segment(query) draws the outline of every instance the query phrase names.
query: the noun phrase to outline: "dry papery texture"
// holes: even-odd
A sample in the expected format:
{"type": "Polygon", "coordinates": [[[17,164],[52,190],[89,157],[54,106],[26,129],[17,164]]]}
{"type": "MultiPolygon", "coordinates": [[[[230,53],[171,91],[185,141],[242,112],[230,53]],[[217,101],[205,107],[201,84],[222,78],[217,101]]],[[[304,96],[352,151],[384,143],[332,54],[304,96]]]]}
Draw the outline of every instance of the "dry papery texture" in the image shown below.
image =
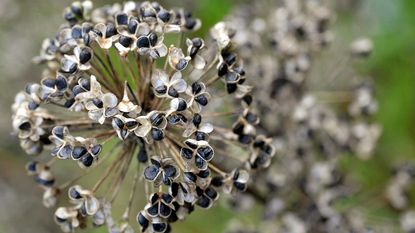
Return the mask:
{"type": "Polygon", "coordinates": [[[43,203],[46,207],[55,209],[55,220],[64,232],[72,232],[79,228],[96,227],[106,225],[109,232],[134,232],[139,226],[142,232],[171,232],[171,222],[183,219],[197,207],[210,208],[219,197],[219,193],[232,194],[238,191],[245,191],[251,174],[268,166],[274,153],[272,139],[257,133],[259,119],[251,93],[252,87],[245,83],[248,79],[232,35],[226,24],[219,22],[210,31],[210,36],[206,40],[191,36],[201,25],[201,21],[184,9],[166,9],[156,2],[137,3],[132,1],[95,8],[90,1],[74,2],[64,10],[65,23],[61,25],[56,34],[43,42],[40,55],[33,60],[45,67],[39,83],[29,83],[16,97],[13,106],[13,127],[22,147],[33,160],[27,166],[28,173],[44,191],[43,203]],[[143,198],[147,203],[139,203],[143,198]]]}
{"type": "Polygon", "coordinates": [[[255,174],[252,185],[246,194],[240,194],[238,199],[231,200],[235,208],[244,209],[251,208],[255,200],[263,205],[263,221],[251,231],[232,226],[228,232],[371,232],[371,224],[364,221],[364,212],[357,208],[339,212],[335,206],[337,201],[356,192],[356,187],[344,181],[345,176],[339,168],[339,160],[346,155],[352,155],[364,160],[370,159],[382,130],[372,119],[378,108],[373,85],[370,78],[361,77],[355,68],[360,61],[369,57],[372,51],[372,42],[366,38],[358,38],[350,44],[335,44],[335,36],[331,29],[334,24],[334,13],[326,2],[314,0],[299,1],[293,0],[257,3],[236,9],[226,21],[228,26],[233,29],[232,38],[238,46],[238,50],[243,58],[247,76],[255,77],[256,83],[253,93],[257,101],[256,109],[263,115],[259,126],[261,131],[273,136],[276,153],[271,166],[267,170],[255,174]]]}
{"type": "Polygon", "coordinates": [[[411,233],[415,231],[415,211],[413,208],[413,204],[411,200],[410,191],[411,187],[414,183],[415,173],[415,165],[411,162],[407,162],[395,166],[393,170],[391,171],[392,175],[385,190],[384,194],[390,206],[398,213],[399,217],[399,226],[403,232],[411,233]]]}

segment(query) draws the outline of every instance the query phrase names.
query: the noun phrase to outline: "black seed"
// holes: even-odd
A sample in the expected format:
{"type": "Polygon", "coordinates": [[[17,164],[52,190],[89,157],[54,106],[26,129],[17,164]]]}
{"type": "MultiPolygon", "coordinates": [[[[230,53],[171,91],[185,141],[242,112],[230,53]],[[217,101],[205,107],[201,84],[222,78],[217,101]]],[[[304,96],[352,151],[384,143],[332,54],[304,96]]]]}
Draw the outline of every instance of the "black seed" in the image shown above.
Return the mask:
{"type": "Polygon", "coordinates": [[[26,167],[27,170],[31,172],[36,172],[36,168],[38,163],[36,161],[32,161],[28,163],[26,167]]]}
{"type": "Polygon", "coordinates": [[[142,8],[141,11],[142,16],[145,18],[155,18],[156,16],[155,12],[151,11],[153,10],[147,9],[142,8]]]}
{"type": "Polygon", "coordinates": [[[227,72],[228,74],[228,65],[225,63],[221,63],[218,69],[218,76],[221,77],[225,75],[227,72]]]}
{"type": "Polygon", "coordinates": [[[118,118],[114,118],[113,121],[113,125],[116,124],[114,125],[118,127],[118,129],[122,129],[124,126],[124,125],[123,121],[118,118]]]}
{"type": "Polygon", "coordinates": [[[149,222],[144,216],[142,213],[139,213],[137,217],[137,221],[140,225],[141,226],[143,231],[144,231],[148,228],[149,224],[149,222]]]}
{"type": "Polygon", "coordinates": [[[168,22],[170,20],[171,14],[167,11],[162,9],[162,11],[161,9],[158,13],[159,20],[160,19],[164,22],[168,22]]]}
{"type": "Polygon", "coordinates": [[[163,167],[164,172],[167,177],[173,177],[175,176],[177,172],[175,167],[171,165],[165,165],[167,166],[163,167]]]}
{"type": "MultiPolygon", "coordinates": [[[[73,87],[72,91],[75,97],[76,96],[79,94],[83,92],[85,92],[85,90],[79,85],[77,85],[73,87]]],[[[74,101],[75,103],[75,100],[74,101]]]]}
{"type": "Polygon", "coordinates": [[[103,36],[102,32],[96,29],[94,29],[91,31],[97,35],[97,36],[102,37],[103,37],[103,36]]]}
{"type": "Polygon", "coordinates": [[[159,173],[159,168],[153,165],[146,167],[144,173],[144,177],[148,180],[152,181],[155,180],[159,173]]]}
{"type": "MultiPolygon", "coordinates": [[[[173,223],[179,220],[179,219],[176,213],[174,212],[172,212],[168,219],[168,221],[169,223],[173,223]]],[[[171,228],[169,224],[168,226],[168,227],[165,232],[165,233],[169,233],[171,232],[171,228]]],[[[175,209],[177,209],[180,207],[175,207],[175,209]]]]}
{"type": "Polygon", "coordinates": [[[185,100],[181,99],[180,98],[178,106],[177,111],[183,111],[187,109],[187,104],[185,100]]]}
{"type": "Polygon", "coordinates": [[[84,89],[89,91],[90,89],[90,80],[88,79],[81,79],[80,84],[84,89]]]}
{"type": "Polygon", "coordinates": [[[197,178],[197,177],[194,173],[190,172],[185,172],[184,174],[190,181],[195,182],[196,182],[197,178]]]}
{"type": "Polygon", "coordinates": [[[159,12],[161,9],[160,4],[156,2],[152,2],[151,5],[154,9],[155,10],[157,11],[155,12],[159,12]]]}
{"type": "Polygon", "coordinates": [[[197,151],[197,152],[204,160],[208,161],[212,159],[214,154],[212,148],[208,146],[204,146],[206,147],[200,147],[197,151]]]}
{"type": "Polygon", "coordinates": [[[67,88],[67,81],[65,77],[58,75],[56,78],[56,82],[55,84],[58,90],[61,91],[67,88]]]}
{"type": "Polygon", "coordinates": [[[76,26],[72,28],[71,35],[73,39],[78,39],[82,38],[82,28],[78,26],[76,26]]]}
{"type": "Polygon", "coordinates": [[[125,36],[120,36],[119,41],[120,44],[127,48],[130,47],[130,46],[133,42],[132,38],[125,36]]]}
{"type": "Polygon", "coordinates": [[[243,97],[243,101],[248,105],[252,105],[251,104],[253,100],[252,96],[250,95],[246,95],[243,97]]]}
{"type": "Polygon", "coordinates": [[[235,182],[233,183],[236,189],[240,191],[244,191],[246,188],[247,187],[246,184],[238,182],[235,182]]]}
{"type": "Polygon", "coordinates": [[[207,137],[207,134],[206,134],[202,132],[198,131],[194,134],[196,134],[196,140],[199,141],[205,141],[207,137]]]}
{"type": "Polygon", "coordinates": [[[102,150],[102,145],[96,145],[92,147],[91,150],[92,155],[97,156],[102,150]]]}
{"type": "Polygon", "coordinates": [[[210,198],[213,200],[214,199],[218,196],[218,194],[215,189],[214,189],[210,187],[209,187],[205,190],[205,194],[210,198]]]}
{"type": "Polygon", "coordinates": [[[42,85],[43,85],[50,88],[54,88],[56,83],[57,82],[53,79],[47,78],[49,79],[43,79],[42,81],[42,85]]]}
{"type": "Polygon", "coordinates": [[[200,207],[204,208],[208,208],[210,206],[211,200],[205,196],[201,196],[198,200],[197,203],[200,207]]]}
{"type": "Polygon", "coordinates": [[[232,69],[234,70],[234,71],[240,75],[243,76],[245,75],[245,72],[242,67],[237,67],[232,69]]]}
{"type": "Polygon", "coordinates": [[[73,97],[72,99],[68,99],[65,103],[64,105],[66,108],[70,108],[75,102],[75,100],[73,97]]]}
{"type": "Polygon", "coordinates": [[[140,37],[139,37],[137,41],[137,47],[140,48],[149,48],[150,46],[150,42],[148,38],[144,36],[140,37]]]}
{"type": "Polygon", "coordinates": [[[77,20],[75,14],[74,14],[70,11],[68,11],[64,13],[64,15],[65,21],[66,19],[69,23],[74,24],[77,20]]]}
{"type": "MultiPolygon", "coordinates": [[[[114,24],[112,23],[110,23],[106,25],[106,27],[105,38],[109,38],[117,34],[117,30],[114,24]]],[[[100,36],[102,37],[102,33],[100,36]]]]}
{"type": "Polygon", "coordinates": [[[192,17],[192,13],[190,11],[186,10],[185,9],[183,13],[185,18],[189,18],[192,17]]]}
{"type": "Polygon", "coordinates": [[[152,226],[154,231],[157,232],[165,232],[167,228],[167,224],[163,223],[153,223],[152,226]]]}
{"type": "Polygon", "coordinates": [[[192,58],[196,57],[195,56],[199,50],[198,48],[193,46],[194,47],[191,47],[189,54],[190,57],[192,58]]]}
{"type": "Polygon", "coordinates": [[[234,93],[237,89],[237,84],[232,83],[228,83],[226,84],[227,90],[227,92],[230,94],[234,93]]]}
{"type": "Polygon", "coordinates": [[[161,129],[155,128],[154,127],[151,131],[152,135],[152,138],[156,141],[160,141],[164,139],[164,133],[161,129]]]}
{"type": "Polygon", "coordinates": [[[30,101],[28,104],[28,109],[33,111],[37,109],[39,106],[39,104],[33,101],[30,101]]]}
{"type": "Polygon", "coordinates": [[[208,169],[204,170],[201,170],[198,174],[197,176],[201,178],[207,178],[210,174],[210,170],[208,169]]]}
{"type": "Polygon", "coordinates": [[[187,18],[185,22],[185,26],[187,29],[192,30],[196,25],[197,21],[195,19],[191,18],[187,18]]]}
{"type": "Polygon", "coordinates": [[[237,124],[233,126],[233,132],[238,135],[239,135],[243,134],[244,126],[245,125],[241,123],[237,123],[237,124]]]}
{"type": "Polygon", "coordinates": [[[98,108],[103,108],[103,101],[98,98],[94,98],[92,101],[94,105],[98,108]]]}
{"type": "Polygon", "coordinates": [[[52,134],[61,139],[64,139],[64,127],[60,126],[57,126],[53,128],[52,133],[52,134]]]}
{"type": "Polygon", "coordinates": [[[150,118],[152,125],[157,127],[158,126],[162,123],[164,119],[164,115],[162,114],[154,113],[156,114],[153,114],[150,118]]]}
{"type": "Polygon", "coordinates": [[[104,112],[104,114],[106,117],[110,117],[115,115],[119,112],[118,111],[116,107],[111,108],[107,107],[104,112]]]}
{"type": "Polygon", "coordinates": [[[142,163],[146,163],[148,161],[148,157],[146,149],[143,146],[138,153],[137,156],[137,160],[142,163]]]}
{"type": "Polygon", "coordinates": [[[90,167],[92,164],[94,160],[94,158],[90,155],[85,155],[87,156],[83,156],[81,159],[81,163],[86,167],[90,167]]]}
{"type": "Polygon", "coordinates": [[[255,166],[259,167],[264,165],[264,164],[268,163],[269,159],[269,156],[267,154],[261,153],[256,159],[254,162],[255,166]]]}
{"type": "Polygon", "coordinates": [[[149,208],[147,210],[148,214],[154,216],[158,215],[158,209],[159,203],[157,203],[155,204],[149,208]]]}
{"type": "Polygon", "coordinates": [[[33,84],[29,83],[31,84],[27,84],[25,87],[25,92],[30,95],[32,92],[32,88],[33,84]]]}
{"type": "Polygon", "coordinates": [[[45,135],[40,136],[40,142],[41,142],[45,145],[51,145],[52,143],[49,138],[48,135],[45,134],[45,135]]]}
{"type": "Polygon", "coordinates": [[[78,17],[82,17],[83,16],[83,12],[81,7],[77,5],[73,5],[75,4],[71,5],[71,7],[70,7],[72,12],[78,17]]]}
{"type": "Polygon", "coordinates": [[[90,45],[90,41],[91,39],[89,34],[84,34],[83,37],[83,41],[86,46],[89,46],[90,45]]]}
{"type": "Polygon", "coordinates": [[[180,116],[182,122],[183,121],[185,123],[188,121],[186,116],[183,115],[179,113],[176,115],[180,116]]]}
{"type": "Polygon", "coordinates": [[[296,35],[299,39],[303,39],[305,38],[307,33],[304,27],[302,26],[298,26],[295,30],[296,35]]]}
{"type": "Polygon", "coordinates": [[[230,83],[234,83],[239,81],[240,77],[236,72],[228,72],[225,76],[225,78],[226,82],[230,83]]]}
{"type": "Polygon", "coordinates": [[[170,191],[172,196],[175,197],[179,194],[178,193],[180,186],[178,183],[174,182],[173,182],[170,187],[170,191]]]}
{"type": "Polygon", "coordinates": [[[150,42],[151,47],[152,46],[155,46],[157,43],[158,38],[157,34],[153,32],[153,34],[152,32],[149,36],[148,34],[148,38],[150,42]]]}
{"type": "Polygon", "coordinates": [[[65,73],[74,73],[77,69],[77,64],[74,62],[65,58],[64,57],[61,61],[61,71],[65,73]]]}
{"type": "Polygon", "coordinates": [[[193,155],[193,151],[187,148],[182,148],[181,152],[181,156],[186,159],[189,160],[191,159],[193,155]]]}
{"type": "Polygon", "coordinates": [[[128,24],[128,29],[129,33],[134,34],[135,34],[136,31],[138,26],[138,22],[135,20],[130,20],[130,22],[128,24]]]}
{"type": "Polygon", "coordinates": [[[167,91],[167,86],[165,85],[163,85],[158,87],[154,90],[159,94],[161,94],[161,95],[166,93],[167,91]]]}
{"type": "Polygon", "coordinates": [[[59,152],[59,156],[63,158],[67,158],[71,156],[72,152],[72,147],[69,145],[65,145],[59,152]]]}
{"type": "Polygon", "coordinates": [[[168,95],[175,98],[179,97],[179,94],[175,88],[171,87],[170,87],[168,91],[168,95]]]}
{"type": "Polygon", "coordinates": [[[197,48],[200,48],[201,47],[203,43],[202,39],[198,38],[193,38],[192,41],[193,46],[197,48]]]}
{"type": "Polygon", "coordinates": [[[119,25],[127,25],[128,23],[128,15],[124,13],[120,13],[116,15],[116,21],[118,24],[119,25]]]}
{"type": "Polygon", "coordinates": [[[189,141],[185,141],[185,144],[189,147],[193,149],[196,149],[197,147],[197,145],[189,141]]]}
{"type": "Polygon", "coordinates": [[[221,187],[223,184],[222,178],[220,177],[214,177],[213,179],[212,177],[211,184],[216,187],[221,187]]]}
{"type": "Polygon", "coordinates": [[[250,112],[248,112],[246,116],[245,117],[245,118],[248,122],[252,124],[253,124],[254,122],[255,124],[258,119],[257,115],[254,114],[250,112]]]}
{"type": "Polygon", "coordinates": [[[136,121],[129,121],[125,123],[126,127],[129,129],[134,129],[138,124],[138,122],[136,121]]]}
{"type": "Polygon", "coordinates": [[[222,54],[222,56],[224,59],[224,60],[228,66],[229,66],[233,65],[236,61],[236,54],[234,53],[228,53],[226,54],[222,54]]]}
{"type": "Polygon", "coordinates": [[[69,192],[70,197],[74,199],[80,199],[82,197],[78,191],[74,188],[71,188],[69,192]]]}
{"type": "Polygon", "coordinates": [[[195,113],[193,117],[192,122],[196,127],[200,127],[199,126],[202,120],[202,116],[198,113],[195,113]]]}
{"type": "Polygon", "coordinates": [[[75,146],[72,152],[72,158],[76,160],[80,159],[83,156],[87,153],[87,149],[84,147],[80,146],[76,146],[76,148],[75,146]]]}
{"type": "Polygon", "coordinates": [[[181,71],[187,67],[188,61],[186,59],[182,58],[181,58],[175,66],[176,70],[181,71]]]}
{"type": "Polygon", "coordinates": [[[265,144],[266,143],[262,140],[258,140],[254,142],[253,147],[256,148],[262,148],[265,144]]]}
{"type": "Polygon", "coordinates": [[[83,48],[80,53],[79,56],[79,60],[81,64],[84,64],[88,62],[92,57],[92,55],[89,49],[85,48],[83,48]]]}
{"type": "Polygon", "coordinates": [[[202,169],[205,167],[206,163],[204,159],[199,156],[195,156],[195,164],[197,168],[202,169]]]}
{"type": "Polygon", "coordinates": [[[169,124],[175,125],[176,124],[181,120],[181,117],[178,115],[170,115],[169,117],[168,115],[168,120],[169,124]]]}
{"type": "Polygon", "coordinates": [[[156,203],[159,199],[159,197],[160,197],[158,193],[153,193],[155,194],[151,195],[150,202],[151,200],[151,204],[152,204],[156,203]]]}
{"type": "Polygon", "coordinates": [[[196,188],[196,192],[197,196],[202,196],[204,192],[204,190],[202,190],[198,185],[196,188]]]}
{"type": "Polygon", "coordinates": [[[191,87],[192,87],[192,92],[193,94],[197,94],[201,92],[202,90],[202,85],[198,82],[194,82],[191,87]]]}
{"type": "Polygon", "coordinates": [[[82,33],[85,34],[86,34],[93,30],[93,24],[91,23],[83,23],[82,26],[82,33]]]}
{"type": "Polygon", "coordinates": [[[203,95],[198,95],[195,99],[196,102],[203,106],[206,106],[208,103],[208,97],[207,99],[206,95],[202,94],[203,95]]]}
{"type": "Polygon", "coordinates": [[[163,203],[160,203],[160,216],[166,218],[169,216],[170,216],[170,215],[172,211],[168,206],[163,203]]]}
{"type": "Polygon", "coordinates": [[[238,139],[240,143],[241,142],[243,144],[248,144],[252,142],[253,140],[253,136],[251,135],[239,135],[238,139]]]}
{"type": "Polygon", "coordinates": [[[272,154],[273,149],[270,145],[266,145],[264,149],[263,147],[264,152],[270,155],[272,154]]]}

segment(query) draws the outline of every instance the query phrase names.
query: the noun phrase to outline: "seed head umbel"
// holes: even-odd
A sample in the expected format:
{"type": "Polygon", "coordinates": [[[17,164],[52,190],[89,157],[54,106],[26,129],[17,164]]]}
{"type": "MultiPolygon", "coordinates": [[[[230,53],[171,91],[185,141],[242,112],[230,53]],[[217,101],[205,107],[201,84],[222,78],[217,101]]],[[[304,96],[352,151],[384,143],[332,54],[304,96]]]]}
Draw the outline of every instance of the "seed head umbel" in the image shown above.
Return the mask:
{"type": "Polygon", "coordinates": [[[132,232],[139,228],[143,232],[171,232],[171,223],[183,219],[198,207],[207,209],[214,205],[222,193],[232,194],[247,190],[249,179],[252,173],[269,166],[274,153],[272,140],[258,131],[260,117],[252,97],[247,75],[234,38],[234,31],[221,21],[210,30],[210,36],[206,39],[192,36],[193,32],[199,29],[202,22],[185,9],[168,9],[155,2],[136,3],[132,1],[95,8],[90,0],[73,3],[63,11],[66,22],[60,26],[55,36],[44,40],[40,53],[33,61],[44,67],[40,81],[27,84],[23,91],[17,93],[13,107],[13,127],[23,149],[33,159],[27,166],[28,173],[44,191],[43,202],[46,207],[55,209],[55,221],[65,233],[79,229],[106,225],[109,232],[132,232]],[[122,217],[115,214],[113,202],[125,200],[116,197],[123,189],[129,193],[127,200],[116,206],[124,206],[122,217]],[[147,203],[137,203],[142,198],[147,203]],[[72,171],[63,174],[65,169],[72,171]]]}

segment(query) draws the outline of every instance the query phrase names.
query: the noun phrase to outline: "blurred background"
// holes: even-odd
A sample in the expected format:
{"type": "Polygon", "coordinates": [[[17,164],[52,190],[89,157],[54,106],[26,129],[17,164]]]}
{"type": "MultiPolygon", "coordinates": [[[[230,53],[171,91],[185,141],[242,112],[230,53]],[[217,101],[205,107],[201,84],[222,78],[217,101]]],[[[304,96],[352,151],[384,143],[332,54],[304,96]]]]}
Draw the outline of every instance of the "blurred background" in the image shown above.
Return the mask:
{"type": "MultiPolygon", "coordinates": [[[[349,42],[357,36],[368,36],[374,40],[374,55],[360,67],[363,74],[370,76],[375,80],[380,108],[377,118],[383,129],[383,135],[379,143],[376,153],[370,161],[362,161],[349,157],[343,161],[343,168],[350,174],[349,178],[358,183],[364,192],[345,201],[344,205],[355,205],[367,209],[368,217],[374,221],[398,223],[398,214],[391,210],[383,197],[383,190],[391,174],[390,169],[393,165],[405,161],[413,161],[415,153],[415,60],[413,54],[415,50],[415,0],[337,0],[337,16],[333,26],[339,42],[349,42]]],[[[25,174],[24,165],[28,160],[18,144],[18,140],[11,136],[10,106],[16,93],[24,87],[25,82],[39,80],[41,69],[31,63],[31,58],[38,54],[43,38],[52,36],[62,21],[62,9],[72,1],[68,0],[0,0],[0,123],[0,232],[9,233],[40,233],[59,232],[52,219],[52,211],[45,209],[41,203],[42,192],[25,174]]],[[[174,232],[223,232],[232,217],[236,217],[249,224],[259,217],[259,212],[235,213],[217,204],[213,209],[208,211],[198,210],[184,222],[175,224],[174,232]]],[[[165,5],[185,6],[203,21],[203,28],[199,33],[203,36],[213,24],[222,19],[236,6],[245,1],[217,0],[208,0],[184,1],[165,1],[165,5]]],[[[113,1],[95,1],[96,6],[113,1]]],[[[415,201],[415,187],[409,192],[415,201]]],[[[106,229],[91,231],[84,232],[106,232],[106,229]]]]}

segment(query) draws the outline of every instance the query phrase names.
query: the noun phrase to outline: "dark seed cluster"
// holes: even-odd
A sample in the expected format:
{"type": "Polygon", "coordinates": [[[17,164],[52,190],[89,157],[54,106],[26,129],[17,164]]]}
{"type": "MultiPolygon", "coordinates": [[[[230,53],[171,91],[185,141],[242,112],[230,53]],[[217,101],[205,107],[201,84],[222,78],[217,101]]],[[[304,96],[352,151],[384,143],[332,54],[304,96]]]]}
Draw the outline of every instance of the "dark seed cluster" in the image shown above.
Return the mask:
{"type": "MultiPolygon", "coordinates": [[[[259,3],[239,8],[230,16],[225,24],[229,28],[235,42],[239,44],[238,51],[244,62],[244,73],[250,77],[258,77],[253,92],[256,111],[262,113],[260,123],[252,110],[245,112],[233,127],[233,132],[237,134],[241,143],[251,141],[248,129],[256,125],[264,132],[274,136],[273,146],[277,154],[270,168],[251,176],[254,184],[246,193],[238,194],[238,199],[229,200],[234,208],[246,210],[253,199],[264,205],[263,220],[259,232],[272,232],[267,229],[277,232],[371,232],[364,221],[353,211],[340,213],[335,206],[337,201],[351,194],[345,180],[345,176],[339,168],[339,161],[345,154],[352,154],[361,159],[369,159],[375,148],[381,129],[371,118],[378,111],[374,89],[370,81],[353,77],[358,75],[354,70],[352,61],[368,58],[371,53],[372,45],[369,39],[356,39],[347,50],[334,51],[336,57],[341,57],[343,64],[340,68],[336,62],[332,68],[324,64],[323,70],[334,70],[329,72],[322,72],[318,57],[322,59],[327,54],[332,60],[330,44],[335,42],[330,27],[332,23],[332,11],[320,1],[307,0],[305,1],[292,0],[288,1],[276,1],[272,7],[259,3]]],[[[259,167],[268,165],[267,156],[267,145],[256,138],[253,144],[262,149],[253,165],[259,167]]],[[[234,62],[232,54],[222,54],[225,68],[234,62]]],[[[237,76],[229,75],[226,80],[236,80],[237,76]]],[[[239,229],[231,228],[230,232],[246,232],[239,229]]],[[[224,67],[222,75],[226,74],[224,67]]]]}

